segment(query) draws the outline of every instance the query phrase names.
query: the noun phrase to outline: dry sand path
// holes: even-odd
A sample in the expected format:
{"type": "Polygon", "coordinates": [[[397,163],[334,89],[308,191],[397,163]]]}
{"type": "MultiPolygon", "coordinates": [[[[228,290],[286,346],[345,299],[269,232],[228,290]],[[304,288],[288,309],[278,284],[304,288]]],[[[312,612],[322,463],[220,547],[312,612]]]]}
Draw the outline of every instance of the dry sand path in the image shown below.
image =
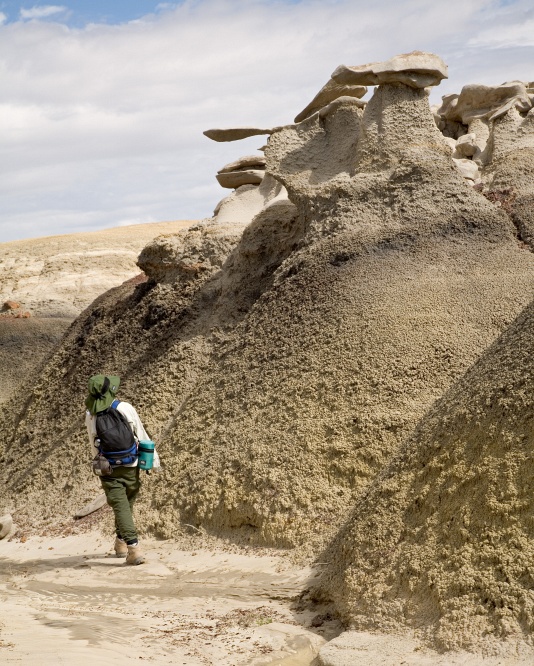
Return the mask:
{"type": "Polygon", "coordinates": [[[237,554],[218,550],[182,551],[174,543],[161,541],[146,542],[149,561],[141,567],[126,567],[121,560],[109,556],[109,541],[97,532],[53,538],[33,537],[22,543],[19,539],[0,543],[0,664],[39,665],[115,666],[119,657],[156,664],[218,665],[273,664],[300,666],[311,663],[320,646],[336,632],[331,622],[316,629],[304,627],[313,619],[310,614],[291,611],[291,602],[306,585],[307,579],[314,574],[312,569],[295,567],[282,556],[237,554]]]}
{"type": "Polygon", "coordinates": [[[422,649],[416,642],[404,637],[354,632],[339,634],[339,627],[331,620],[314,629],[320,610],[295,612],[292,603],[316,572],[311,568],[294,566],[284,555],[241,554],[220,549],[179,550],[173,541],[145,541],[149,561],[141,567],[128,567],[108,553],[109,540],[96,532],[63,537],[32,537],[24,542],[16,539],[0,542],[0,664],[24,666],[115,666],[120,658],[158,665],[213,666],[528,666],[532,662],[518,657],[485,659],[465,653],[441,655],[422,649]]]}

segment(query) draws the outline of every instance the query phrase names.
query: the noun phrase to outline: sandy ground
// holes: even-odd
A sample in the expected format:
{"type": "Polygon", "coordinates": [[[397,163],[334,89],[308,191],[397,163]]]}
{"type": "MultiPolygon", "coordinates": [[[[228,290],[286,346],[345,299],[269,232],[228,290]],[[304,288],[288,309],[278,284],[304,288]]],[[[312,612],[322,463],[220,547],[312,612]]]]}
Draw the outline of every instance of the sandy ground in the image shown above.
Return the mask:
{"type": "Polygon", "coordinates": [[[295,600],[318,572],[312,568],[295,566],[285,554],[246,554],[217,549],[178,549],[176,542],[145,540],[148,563],[137,567],[126,567],[123,560],[112,557],[111,541],[99,531],[61,537],[17,537],[0,543],[0,663],[34,666],[115,666],[121,657],[139,663],[197,666],[450,666],[528,666],[533,661],[516,657],[487,659],[465,653],[442,655],[431,652],[405,637],[354,632],[340,633],[340,626],[325,615],[322,608],[297,612],[295,600]]]}
{"type": "Polygon", "coordinates": [[[116,664],[118,656],[153,664],[216,665],[220,666],[279,664],[298,666],[311,664],[320,646],[340,632],[338,627],[315,612],[294,610],[294,600],[315,574],[314,569],[294,566],[283,554],[244,554],[219,550],[178,550],[176,543],[168,541],[145,541],[148,563],[137,567],[126,567],[123,560],[111,556],[112,541],[96,530],[88,533],[59,537],[17,537],[0,542],[0,663],[44,666],[66,664],[101,666],[116,664]]]}
{"type": "Polygon", "coordinates": [[[518,646],[510,647],[508,656],[485,656],[463,652],[455,652],[440,654],[425,648],[415,640],[409,637],[390,634],[373,634],[365,632],[347,631],[323,646],[319,658],[314,664],[318,666],[530,666],[534,663],[530,649],[522,655],[518,646]]]}
{"type": "Polygon", "coordinates": [[[157,665],[217,666],[533,666],[531,647],[524,650],[502,644],[501,656],[489,657],[462,652],[439,654],[422,646],[413,636],[344,631],[327,607],[298,601],[320,574],[321,564],[310,566],[296,564],[292,551],[241,546],[211,537],[196,528],[174,540],[144,539],[147,563],[130,568],[112,552],[113,539],[103,534],[111,531],[112,513],[106,506],[78,521],[57,522],[46,529],[55,536],[30,536],[27,527],[17,527],[13,536],[0,542],[0,663],[39,666],[65,665],[88,666],[115,666],[119,657],[157,665]]]}

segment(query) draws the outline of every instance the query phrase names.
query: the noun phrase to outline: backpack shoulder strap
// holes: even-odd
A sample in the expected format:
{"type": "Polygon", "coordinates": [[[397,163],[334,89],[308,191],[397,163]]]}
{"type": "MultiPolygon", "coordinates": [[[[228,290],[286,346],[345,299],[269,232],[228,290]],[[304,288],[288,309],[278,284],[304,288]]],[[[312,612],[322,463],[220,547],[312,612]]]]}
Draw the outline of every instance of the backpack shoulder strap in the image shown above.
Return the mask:
{"type": "Polygon", "coordinates": [[[113,409],[117,409],[117,407],[120,403],[121,401],[119,399],[115,399],[111,404],[111,406],[113,409]]]}

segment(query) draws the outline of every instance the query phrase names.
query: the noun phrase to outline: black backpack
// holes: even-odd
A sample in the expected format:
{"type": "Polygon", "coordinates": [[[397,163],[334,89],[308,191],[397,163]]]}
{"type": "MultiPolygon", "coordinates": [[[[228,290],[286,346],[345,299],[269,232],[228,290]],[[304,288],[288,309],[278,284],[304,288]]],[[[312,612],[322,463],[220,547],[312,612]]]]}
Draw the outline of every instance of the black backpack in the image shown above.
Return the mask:
{"type": "Polygon", "coordinates": [[[96,443],[100,453],[108,459],[112,466],[130,464],[136,460],[137,456],[137,444],[130,426],[126,418],[116,409],[120,401],[116,399],[109,408],[96,414],[96,443]]]}

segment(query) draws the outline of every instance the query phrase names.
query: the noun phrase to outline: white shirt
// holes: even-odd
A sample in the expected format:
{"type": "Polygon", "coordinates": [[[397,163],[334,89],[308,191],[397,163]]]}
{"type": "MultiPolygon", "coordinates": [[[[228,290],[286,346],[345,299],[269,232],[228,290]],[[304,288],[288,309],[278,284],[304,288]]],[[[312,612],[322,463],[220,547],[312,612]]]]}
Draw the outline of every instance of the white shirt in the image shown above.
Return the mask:
{"type": "MultiPolygon", "coordinates": [[[[130,404],[126,402],[120,401],[116,408],[127,420],[137,441],[146,440],[150,441],[150,438],[146,432],[142,423],[134,407],[130,404]]],[[[96,427],[96,416],[91,414],[87,409],[85,421],[88,433],[90,444],[94,458],[98,453],[98,448],[95,444],[95,440],[97,436],[96,427]]],[[[153,469],[160,468],[160,461],[157,453],[154,449],[154,454],[153,469]]],[[[137,458],[133,463],[123,466],[128,467],[134,467],[138,465],[137,458]]]]}

